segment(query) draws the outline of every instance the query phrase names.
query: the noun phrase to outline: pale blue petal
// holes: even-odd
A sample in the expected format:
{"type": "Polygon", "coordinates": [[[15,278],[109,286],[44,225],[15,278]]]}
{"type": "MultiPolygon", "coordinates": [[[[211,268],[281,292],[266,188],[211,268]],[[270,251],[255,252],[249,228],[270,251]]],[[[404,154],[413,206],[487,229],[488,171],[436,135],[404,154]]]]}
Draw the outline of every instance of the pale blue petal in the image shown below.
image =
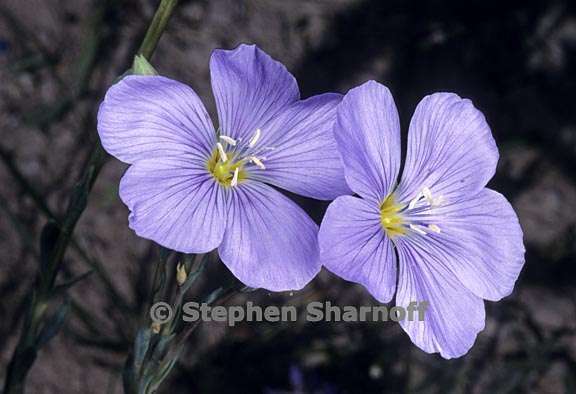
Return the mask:
{"type": "Polygon", "coordinates": [[[120,184],[120,196],[130,210],[129,225],[139,236],[152,240],[163,246],[183,253],[203,253],[213,250],[221,243],[226,225],[226,196],[223,188],[216,183],[214,179],[193,155],[188,156],[159,158],[139,161],[128,169],[120,184]]]}
{"type": "Polygon", "coordinates": [[[441,233],[429,232],[427,236],[413,235],[426,244],[429,253],[446,265],[466,287],[478,296],[489,300],[496,301],[510,294],[524,264],[524,254],[523,235],[517,216],[512,207],[502,195],[489,189],[484,189],[473,197],[436,207],[417,217],[426,222],[437,225],[441,233]]]}
{"type": "Polygon", "coordinates": [[[304,211],[293,202],[271,187],[259,182],[246,181],[230,191],[230,200],[228,222],[223,242],[219,249],[221,259],[236,277],[245,284],[251,287],[276,291],[297,290],[303,288],[318,272],[320,268],[318,253],[317,235],[318,227],[304,211]]]}
{"type": "Polygon", "coordinates": [[[381,225],[378,206],[362,199],[350,196],[341,196],[330,204],[322,222],[319,234],[319,239],[321,262],[326,268],[344,279],[361,284],[380,302],[389,302],[394,294],[396,285],[396,257],[392,243],[385,234],[381,225]]]}
{"type": "Polygon", "coordinates": [[[127,163],[133,163],[139,160],[176,156],[183,154],[192,154],[208,158],[214,146],[216,136],[211,120],[198,96],[191,88],[179,82],[160,76],[127,76],[110,88],[107,93],[98,113],[98,132],[104,148],[115,157],[127,163]]]}
{"type": "Polygon", "coordinates": [[[436,93],[424,98],[417,107],[410,124],[407,155],[405,166],[397,195],[399,201],[409,202],[425,187],[429,188],[434,196],[442,196],[445,202],[473,196],[481,190],[494,175],[499,154],[490,129],[482,113],[474,107],[470,100],[460,98],[458,95],[450,93],[436,93]]]}
{"type": "Polygon", "coordinates": [[[485,313],[483,301],[480,297],[476,296],[461,283],[446,262],[431,252],[427,244],[418,240],[412,242],[399,237],[396,242],[399,260],[399,278],[396,299],[396,305],[407,309],[411,302],[428,302],[428,307],[424,314],[424,321],[420,321],[417,317],[411,321],[407,318],[399,322],[416,346],[429,353],[439,353],[446,359],[459,357],[467,353],[474,343],[479,332],[484,329],[485,321],[485,313]]]}
{"type": "Polygon", "coordinates": [[[219,125],[221,134],[237,139],[249,140],[258,128],[265,129],[269,121],[291,104],[299,99],[299,91],[296,80],[281,63],[275,60],[254,45],[241,45],[233,50],[215,50],[212,55],[210,65],[212,87],[218,111],[219,125]]]}
{"type": "Polygon", "coordinates": [[[351,193],[344,179],[344,172],[333,134],[333,129],[336,113],[336,108],[341,100],[341,95],[331,93],[314,96],[306,100],[299,101],[286,108],[281,114],[272,120],[268,127],[262,130],[262,136],[259,145],[265,149],[262,154],[264,164],[267,167],[263,170],[256,168],[251,171],[254,178],[300,195],[323,200],[331,200],[338,196],[351,193]]]}
{"type": "Polygon", "coordinates": [[[343,162],[346,180],[351,189],[362,197],[381,203],[384,199],[395,187],[399,170],[401,153],[400,140],[400,130],[398,114],[394,101],[389,91],[385,86],[373,81],[370,81],[349,91],[337,109],[337,121],[334,129],[334,133],[343,162]]]}

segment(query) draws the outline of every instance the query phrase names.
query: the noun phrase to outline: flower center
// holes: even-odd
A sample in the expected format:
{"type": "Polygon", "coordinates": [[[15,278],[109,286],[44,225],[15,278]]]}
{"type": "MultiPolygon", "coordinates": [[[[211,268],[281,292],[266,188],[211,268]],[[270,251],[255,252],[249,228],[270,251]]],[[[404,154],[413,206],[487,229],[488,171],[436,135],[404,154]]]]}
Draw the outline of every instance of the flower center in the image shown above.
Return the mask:
{"type": "Polygon", "coordinates": [[[222,161],[222,154],[216,149],[208,161],[207,168],[217,181],[222,185],[228,187],[236,186],[238,182],[246,178],[246,173],[243,167],[243,163],[238,161],[234,162],[230,160],[222,161]]]}
{"type": "Polygon", "coordinates": [[[234,187],[243,181],[248,178],[248,172],[251,167],[256,167],[261,170],[265,170],[265,166],[263,163],[265,157],[259,156],[262,151],[273,149],[269,147],[261,148],[255,148],[261,136],[261,130],[257,129],[252,137],[248,142],[243,144],[241,139],[236,140],[229,136],[221,135],[211,156],[208,160],[206,166],[208,170],[219,183],[226,187],[234,187]]]}
{"type": "Polygon", "coordinates": [[[429,188],[425,187],[406,205],[400,204],[396,202],[393,194],[389,195],[380,206],[380,220],[383,227],[387,234],[391,238],[401,235],[405,235],[409,233],[422,235],[426,235],[432,232],[440,234],[441,230],[437,225],[433,223],[434,217],[431,213],[431,209],[442,204],[443,200],[441,196],[434,198],[429,188]]]}
{"type": "Polygon", "coordinates": [[[385,230],[387,234],[391,238],[398,235],[403,235],[407,232],[405,228],[404,221],[402,217],[399,213],[402,209],[402,205],[396,203],[393,194],[390,194],[383,202],[380,208],[380,219],[381,223],[385,230]]]}

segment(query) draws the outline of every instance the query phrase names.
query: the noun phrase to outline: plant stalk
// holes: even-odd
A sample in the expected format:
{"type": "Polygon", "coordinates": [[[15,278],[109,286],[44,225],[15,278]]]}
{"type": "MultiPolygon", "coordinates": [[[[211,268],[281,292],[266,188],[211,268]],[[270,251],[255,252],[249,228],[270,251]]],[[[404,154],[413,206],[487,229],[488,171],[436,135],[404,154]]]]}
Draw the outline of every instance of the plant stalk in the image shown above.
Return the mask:
{"type": "MultiPolygon", "coordinates": [[[[87,205],[89,194],[106,160],[106,154],[98,140],[93,148],[90,158],[79,182],[72,192],[69,205],[54,243],[47,252],[46,260],[41,268],[34,288],[31,293],[20,339],[8,367],[3,394],[23,394],[27,375],[33,365],[40,347],[39,337],[47,319],[46,315],[48,304],[52,297],[56,279],[61,267],[65,253],[71,241],[73,232],[78,221],[87,205]]],[[[149,26],[138,53],[150,59],[160,39],[173,12],[178,0],[161,0],[153,19],[149,26]]]]}

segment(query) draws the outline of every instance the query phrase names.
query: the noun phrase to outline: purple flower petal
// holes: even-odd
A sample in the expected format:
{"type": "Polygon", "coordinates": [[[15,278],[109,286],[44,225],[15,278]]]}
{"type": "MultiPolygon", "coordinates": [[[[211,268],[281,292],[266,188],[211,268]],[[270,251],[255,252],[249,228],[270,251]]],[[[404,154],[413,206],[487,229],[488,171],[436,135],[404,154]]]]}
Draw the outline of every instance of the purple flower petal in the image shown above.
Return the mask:
{"type": "Polygon", "coordinates": [[[221,243],[226,225],[226,201],[225,190],[219,186],[202,166],[203,162],[193,155],[182,155],[148,160],[142,160],[131,166],[122,179],[120,186],[120,196],[131,211],[129,222],[131,228],[140,236],[154,241],[168,248],[187,253],[204,253],[214,249],[221,243]]]}
{"type": "Polygon", "coordinates": [[[423,350],[429,353],[439,352],[441,356],[447,359],[461,356],[467,353],[474,343],[477,335],[484,327],[485,321],[485,313],[483,300],[464,287],[451,270],[447,268],[446,261],[438,258],[430,249],[429,245],[420,236],[412,239],[399,238],[396,243],[399,259],[399,280],[396,298],[396,305],[407,309],[411,302],[428,302],[428,307],[424,315],[424,321],[419,321],[416,313],[412,322],[407,318],[399,322],[410,337],[413,343],[423,350]]]}
{"type": "Polygon", "coordinates": [[[254,45],[241,45],[233,50],[215,50],[212,55],[210,65],[212,87],[217,107],[221,134],[237,139],[241,138],[247,140],[252,137],[257,129],[265,130],[267,123],[288,106],[299,99],[299,90],[295,79],[280,62],[274,60],[254,45]]]}
{"type": "Polygon", "coordinates": [[[400,165],[400,132],[398,114],[394,101],[389,91],[385,86],[373,81],[370,81],[349,91],[344,98],[337,111],[337,120],[334,130],[336,141],[343,160],[346,180],[351,189],[363,197],[381,203],[395,185],[400,165]]]}
{"type": "Polygon", "coordinates": [[[441,233],[430,233],[421,240],[428,243],[428,253],[432,254],[457,276],[460,281],[476,295],[485,299],[496,301],[511,293],[524,263],[524,251],[522,230],[519,224],[518,219],[512,207],[502,195],[489,189],[484,189],[474,197],[455,203],[441,206],[433,209],[427,218],[441,229],[441,233]]]}
{"type": "Polygon", "coordinates": [[[98,113],[98,130],[103,146],[108,152],[124,162],[133,163],[138,160],[192,153],[205,157],[209,156],[215,142],[215,131],[205,108],[196,94],[190,87],[173,80],[158,76],[127,76],[109,89],[98,113]]]}
{"type": "Polygon", "coordinates": [[[341,196],[331,203],[323,219],[319,234],[320,255],[322,264],[328,269],[344,279],[362,284],[379,302],[389,302],[394,294],[396,285],[396,257],[391,242],[386,236],[380,221],[380,213],[377,205],[352,196],[341,196]]]}
{"type": "Polygon", "coordinates": [[[319,232],[321,260],[327,268],[346,279],[363,284],[379,301],[388,301],[394,290],[394,273],[394,261],[393,249],[390,245],[380,246],[380,239],[387,240],[385,231],[392,232],[400,266],[396,304],[409,310],[412,302],[427,302],[429,306],[424,321],[402,320],[401,325],[416,345],[429,353],[438,352],[445,358],[459,357],[467,352],[484,326],[485,314],[482,298],[497,300],[511,292],[524,262],[521,227],[511,205],[498,193],[483,188],[494,172],[498,157],[497,149],[484,117],[470,102],[452,94],[435,94],[426,98],[419,104],[410,126],[408,155],[403,177],[397,190],[394,186],[398,170],[400,152],[397,112],[387,89],[373,81],[349,92],[338,107],[337,122],[334,130],[337,144],[343,159],[346,179],[351,188],[367,200],[341,196],[330,205],[319,232]],[[390,194],[393,203],[380,221],[380,203],[390,194]]]}
{"type": "Polygon", "coordinates": [[[335,94],[322,94],[293,104],[272,120],[266,128],[262,130],[262,136],[258,146],[271,149],[263,152],[266,169],[254,171],[254,178],[301,195],[324,200],[330,200],[340,195],[352,193],[345,182],[341,161],[332,132],[336,113],[336,108],[341,100],[341,95],[335,94]]]}
{"type": "Polygon", "coordinates": [[[434,195],[441,195],[446,201],[474,195],[482,189],[495,172],[498,156],[498,151],[490,130],[482,113],[476,109],[470,101],[451,93],[437,93],[426,97],[419,103],[411,120],[408,138],[408,148],[405,166],[398,192],[400,201],[407,201],[413,198],[425,187],[429,188],[434,195]]]}
{"type": "Polygon", "coordinates": [[[298,290],[305,286],[318,272],[320,268],[318,256],[317,235],[318,227],[300,207],[271,187],[261,183],[247,181],[234,189],[230,194],[230,207],[227,227],[222,245],[218,248],[221,259],[237,278],[247,285],[256,288],[263,288],[273,291],[298,290]]]}

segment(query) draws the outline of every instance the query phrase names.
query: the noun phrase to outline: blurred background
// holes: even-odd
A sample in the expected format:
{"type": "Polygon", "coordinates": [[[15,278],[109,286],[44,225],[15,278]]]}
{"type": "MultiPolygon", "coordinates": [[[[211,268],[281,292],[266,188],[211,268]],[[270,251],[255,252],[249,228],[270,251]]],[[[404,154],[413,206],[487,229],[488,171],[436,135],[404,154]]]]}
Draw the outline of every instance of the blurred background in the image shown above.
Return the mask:
{"type": "MultiPolygon", "coordinates": [[[[518,213],[526,237],[526,265],[512,295],[499,303],[486,302],[488,324],[467,356],[451,361],[418,350],[395,322],[363,323],[244,323],[230,329],[223,323],[204,323],[192,334],[182,360],[160,393],[575,393],[576,389],[576,3],[568,1],[504,1],[223,0],[181,1],[151,62],[160,73],[191,85],[215,115],[207,64],[213,48],[233,48],[240,43],[254,43],[285,64],[299,82],[303,98],[328,91],[343,92],[371,78],[390,86],[399,108],[404,140],[411,114],[422,96],[437,91],[450,91],[471,99],[486,115],[500,149],[498,173],[489,185],[506,195],[518,213]]],[[[25,302],[37,272],[42,230],[50,219],[61,219],[96,138],[95,117],[100,100],[113,79],[128,68],[157,5],[157,0],[0,0],[0,384],[19,336],[25,302]]],[[[102,268],[72,288],[72,310],[60,333],[41,350],[28,378],[27,393],[122,393],[121,372],[136,329],[146,316],[145,302],[158,255],[157,245],[139,238],[127,227],[127,210],[118,197],[118,181],[127,167],[110,157],[97,180],[66,256],[61,279],[74,277],[96,266],[102,268]]],[[[294,305],[327,300],[340,305],[371,305],[375,301],[360,287],[323,272],[301,292],[274,295],[261,290],[232,298],[230,304],[294,305]]],[[[211,288],[227,271],[216,261],[190,293],[192,297],[211,288]]],[[[297,200],[318,221],[327,204],[305,199],[297,200]]]]}

